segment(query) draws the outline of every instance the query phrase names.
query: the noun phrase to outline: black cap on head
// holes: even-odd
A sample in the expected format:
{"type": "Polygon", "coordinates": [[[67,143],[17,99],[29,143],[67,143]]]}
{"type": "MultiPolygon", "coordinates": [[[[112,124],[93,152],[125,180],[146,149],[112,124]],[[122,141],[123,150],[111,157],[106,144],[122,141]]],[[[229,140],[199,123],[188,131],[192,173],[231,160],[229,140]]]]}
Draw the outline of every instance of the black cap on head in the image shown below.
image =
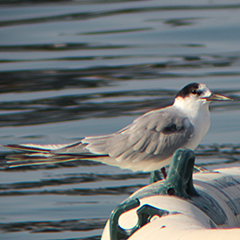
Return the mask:
{"type": "Polygon", "coordinates": [[[177,93],[176,97],[181,97],[185,98],[187,96],[191,93],[201,95],[198,93],[200,93],[198,89],[199,85],[199,83],[191,83],[187,85],[177,93]]]}

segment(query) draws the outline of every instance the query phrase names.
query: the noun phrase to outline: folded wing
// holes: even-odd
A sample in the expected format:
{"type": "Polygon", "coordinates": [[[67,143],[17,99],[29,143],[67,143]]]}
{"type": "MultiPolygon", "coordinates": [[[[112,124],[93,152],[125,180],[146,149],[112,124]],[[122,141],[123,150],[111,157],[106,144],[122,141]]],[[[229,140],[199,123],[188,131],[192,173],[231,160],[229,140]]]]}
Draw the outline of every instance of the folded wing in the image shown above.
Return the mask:
{"type": "Polygon", "coordinates": [[[15,145],[10,145],[6,146],[19,150],[24,150],[36,152],[40,152],[48,158],[57,159],[61,160],[61,156],[77,159],[87,159],[102,162],[106,164],[117,166],[134,170],[143,170],[147,169],[148,164],[156,163],[158,164],[171,157],[177,149],[183,147],[192,138],[194,127],[186,116],[177,111],[171,111],[167,108],[163,109],[152,111],[136,119],[133,123],[116,133],[107,135],[99,136],[86,137],[79,142],[61,145],[35,145],[31,144],[15,145]]]}

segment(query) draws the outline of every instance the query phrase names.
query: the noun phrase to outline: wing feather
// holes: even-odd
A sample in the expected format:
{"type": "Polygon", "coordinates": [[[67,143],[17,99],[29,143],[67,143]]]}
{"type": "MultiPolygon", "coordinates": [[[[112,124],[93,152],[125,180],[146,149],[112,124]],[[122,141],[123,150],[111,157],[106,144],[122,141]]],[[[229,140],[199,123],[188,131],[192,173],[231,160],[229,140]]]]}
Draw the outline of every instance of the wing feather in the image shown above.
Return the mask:
{"type": "Polygon", "coordinates": [[[163,110],[156,110],[148,113],[136,119],[133,123],[116,133],[108,136],[106,141],[105,135],[101,140],[101,137],[86,137],[83,142],[87,145],[87,149],[91,152],[98,154],[108,154],[111,158],[115,158],[117,162],[129,162],[127,161],[136,162],[151,159],[156,161],[160,161],[168,158],[179,148],[188,142],[192,135],[194,130],[193,126],[188,118],[176,109],[176,111],[170,111],[167,107],[163,110]]]}
{"type": "Polygon", "coordinates": [[[136,171],[139,170],[147,171],[156,169],[156,167],[163,166],[169,164],[170,158],[177,149],[183,147],[191,138],[194,132],[194,128],[187,116],[183,114],[172,106],[163,109],[152,111],[138,118],[131,124],[116,133],[107,135],[86,137],[79,142],[63,145],[33,145],[29,144],[17,145],[8,145],[8,146],[18,150],[26,150],[36,152],[46,153],[46,155],[36,156],[37,160],[40,160],[38,164],[47,161],[42,157],[50,157],[48,155],[55,160],[59,161],[58,156],[63,155],[65,161],[76,159],[87,159],[102,162],[110,165],[119,166],[123,168],[128,168],[136,171]]]}

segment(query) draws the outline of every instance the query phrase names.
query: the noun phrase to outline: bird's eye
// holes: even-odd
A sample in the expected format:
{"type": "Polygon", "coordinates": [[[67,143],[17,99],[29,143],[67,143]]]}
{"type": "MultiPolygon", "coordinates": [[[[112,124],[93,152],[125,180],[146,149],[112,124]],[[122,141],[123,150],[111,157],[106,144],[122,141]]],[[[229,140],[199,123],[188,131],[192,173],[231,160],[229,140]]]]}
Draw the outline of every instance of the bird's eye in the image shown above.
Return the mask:
{"type": "Polygon", "coordinates": [[[192,94],[197,94],[197,90],[195,88],[193,91],[192,89],[192,94]]]}

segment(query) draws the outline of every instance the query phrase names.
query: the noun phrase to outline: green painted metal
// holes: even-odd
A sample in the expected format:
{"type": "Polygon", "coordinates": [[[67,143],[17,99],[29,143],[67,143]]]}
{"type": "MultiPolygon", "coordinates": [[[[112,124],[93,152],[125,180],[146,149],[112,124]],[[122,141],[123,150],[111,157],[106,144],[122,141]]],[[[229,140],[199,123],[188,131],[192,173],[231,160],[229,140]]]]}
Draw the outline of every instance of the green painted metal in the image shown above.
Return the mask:
{"type": "Polygon", "coordinates": [[[171,162],[169,172],[167,177],[162,188],[160,189],[159,190],[159,194],[164,194],[173,195],[184,198],[188,198],[192,196],[197,196],[198,194],[194,187],[192,178],[193,168],[194,170],[195,155],[193,151],[184,149],[186,150],[179,149],[175,153],[171,162]]]}
{"type": "Polygon", "coordinates": [[[157,215],[160,217],[164,214],[165,215],[169,213],[163,209],[158,209],[148,205],[143,206],[137,210],[138,217],[138,221],[136,225],[131,229],[124,229],[119,226],[118,222],[120,215],[129,210],[138,207],[140,204],[139,198],[140,199],[146,196],[157,195],[174,195],[183,198],[189,198],[193,196],[199,196],[193,185],[192,175],[194,167],[195,155],[193,151],[186,149],[178,149],[175,153],[171,162],[168,175],[165,181],[156,182],[157,180],[161,179],[158,170],[152,173],[150,181],[155,183],[150,185],[143,189],[138,191],[134,194],[128,199],[124,202],[117,206],[115,210],[111,213],[110,220],[110,234],[111,240],[119,240],[126,239],[130,236],[136,231],[150,221],[152,216],[157,215]]]}
{"type": "Polygon", "coordinates": [[[157,182],[158,181],[162,180],[160,173],[160,171],[158,170],[154,171],[153,171],[150,176],[150,184],[153,183],[157,182]]]}
{"type": "Polygon", "coordinates": [[[137,224],[131,229],[124,229],[119,226],[118,221],[121,214],[127,211],[137,207],[140,205],[139,199],[131,199],[130,201],[124,202],[116,207],[114,211],[112,213],[110,219],[110,236],[111,240],[124,240],[131,236],[133,233],[142,227],[150,221],[152,217],[157,215],[160,217],[169,213],[168,211],[156,208],[149,205],[145,205],[140,208],[137,210],[138,220],[137,224]]]}
{"type": "Polygon", "coordinates": [[[137,230],[141,227],[138,225],[137,225],[133,228],[128,230],[121,228],[118,223],[119,218],[121,214],[127,211],[137,207],[141,204],[140,203],[139,199],[132,199],[128,201],[126,201],[118,205],[112,212],[110,218],[110,236],[111,240],[119,240],[126,239],[130,236],[137,230]]]}

